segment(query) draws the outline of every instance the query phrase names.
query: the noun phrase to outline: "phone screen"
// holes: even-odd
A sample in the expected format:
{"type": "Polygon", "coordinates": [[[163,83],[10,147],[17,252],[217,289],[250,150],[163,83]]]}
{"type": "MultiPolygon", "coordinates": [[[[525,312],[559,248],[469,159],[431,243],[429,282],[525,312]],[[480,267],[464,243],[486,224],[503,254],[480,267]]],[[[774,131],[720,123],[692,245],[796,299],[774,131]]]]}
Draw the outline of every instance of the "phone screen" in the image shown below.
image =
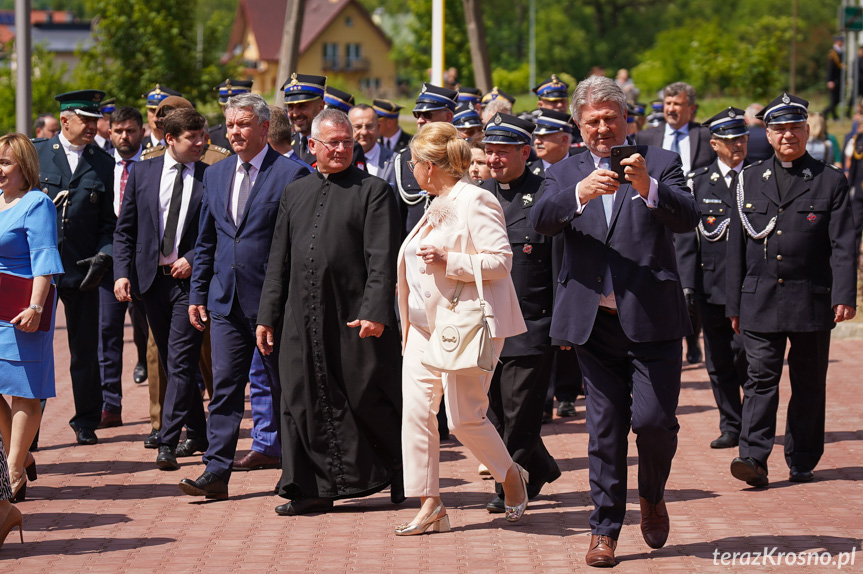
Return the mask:
{"type": "Polygon", "coordinates": [[[629,157],[637,152],[637,145],[619,145],[611,147],[610,166],[610,170],[617,173],[620,184],[626,183],[624,168],[620,163],[621,160],[629,157]]]}

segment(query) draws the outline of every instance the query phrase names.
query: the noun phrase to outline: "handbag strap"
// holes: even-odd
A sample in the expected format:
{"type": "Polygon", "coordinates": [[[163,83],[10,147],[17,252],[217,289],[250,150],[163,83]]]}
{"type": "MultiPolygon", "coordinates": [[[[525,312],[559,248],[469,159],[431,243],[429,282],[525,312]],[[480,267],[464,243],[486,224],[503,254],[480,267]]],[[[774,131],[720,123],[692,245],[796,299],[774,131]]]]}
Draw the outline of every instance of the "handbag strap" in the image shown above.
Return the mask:
{"type": "MultiPolygon", "coordinates": [[[[481,262],[472,255],[469,255],[476,284],[479,298],[480,304],[484,309],[485,303],[484,298],[481,267],[481,262]]],[[[451,300],[450,310],[454,309],[459,299],[460,294],[464,286],[464,281],[458,281],[456,287],[453,297],[451,300]]]]}

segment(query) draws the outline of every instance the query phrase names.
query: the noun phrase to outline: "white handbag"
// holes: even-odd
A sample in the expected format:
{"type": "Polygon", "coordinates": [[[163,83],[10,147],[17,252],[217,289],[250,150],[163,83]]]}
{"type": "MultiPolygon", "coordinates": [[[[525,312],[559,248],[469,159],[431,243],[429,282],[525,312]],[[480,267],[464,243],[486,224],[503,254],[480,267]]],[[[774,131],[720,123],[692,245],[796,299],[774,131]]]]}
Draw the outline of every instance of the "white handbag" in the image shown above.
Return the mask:
{"type": "Polygon", "coordinates": [[[466,303],[459,304],[458,299],[465,282],[458,281],[451,304],[447,307],[438,307],[435,318],[435,327],[430,337],[428,350],[421,361],[423,365],[433,371],[464,375],[478,375],[493,372],[496,366],[496,355],[490,330],[487,320],[494,316],[486,314],[486,305],[483,294],[481,266],[479,259],[470,256],[479,297],[479,304],[466,303]]]}

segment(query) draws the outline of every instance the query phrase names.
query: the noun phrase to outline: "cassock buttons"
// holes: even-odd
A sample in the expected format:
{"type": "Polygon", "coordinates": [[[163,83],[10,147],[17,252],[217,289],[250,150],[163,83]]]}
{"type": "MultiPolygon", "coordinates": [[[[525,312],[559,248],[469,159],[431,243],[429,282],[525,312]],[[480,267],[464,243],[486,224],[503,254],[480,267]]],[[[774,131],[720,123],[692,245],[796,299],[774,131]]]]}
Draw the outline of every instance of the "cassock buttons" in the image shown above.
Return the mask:
{"type": "Polygon", "coordinates": [[[777,233],[778,236],[781,236],[783,234],[782,230],[778,230],[777,233]]]}
{"type": "Polygon", "coordinates": [[[780,207],[779,209],[778,207],[778,212],[781,213],[783,213],[784,209],[780,207]]]}
{"type": "Polygon", "coordinates": [[[779,285],[784,284],[784,280],[781,278],[779,278],[778,281],[779,285]]]}
{"type": "Polygon", "coordinates": [[[781,255],[777,255],[776,259],[779,261],[782,261],[783,257],[781,255]]]}
{"type": "Polygon", "coordinates": [[[601,276],[597,276],[596,279],[596,280],[598,283],[602,283],[602,279],[603,280],[601,276]]]}

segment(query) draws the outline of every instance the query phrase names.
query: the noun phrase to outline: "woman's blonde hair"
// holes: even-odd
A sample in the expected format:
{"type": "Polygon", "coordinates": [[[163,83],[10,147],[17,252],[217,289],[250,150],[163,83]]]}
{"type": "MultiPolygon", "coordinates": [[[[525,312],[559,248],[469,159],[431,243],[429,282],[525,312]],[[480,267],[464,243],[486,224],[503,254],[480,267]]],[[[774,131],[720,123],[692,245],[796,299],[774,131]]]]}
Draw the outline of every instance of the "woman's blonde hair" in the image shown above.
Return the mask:
{"type": "Polygon", "coordinates": [[[409,143],[413,161],[429,161],[445,172],[455,177],[460,178],[464,177],[469,169],[472,158],[469,144],[459,136],[455,127],[445,122],[436,122],[424,125],[409,143]]]}
{"type": "Polygon", "coordinates": [[[13,133],[0,137],[0,150],[9,149],[12,153],[21,171],[27,191],[37,189],[39,185],[39,160],[35,147],[28,137],[19,133],[13,133]]]}
{"type": "Polygon", "coordinates": [[[827,139],[827,128],[824,116],[817,112],[814,112],[809,115],[808,122],[810,129],[810,138],[823,141],[827,139]]]}

